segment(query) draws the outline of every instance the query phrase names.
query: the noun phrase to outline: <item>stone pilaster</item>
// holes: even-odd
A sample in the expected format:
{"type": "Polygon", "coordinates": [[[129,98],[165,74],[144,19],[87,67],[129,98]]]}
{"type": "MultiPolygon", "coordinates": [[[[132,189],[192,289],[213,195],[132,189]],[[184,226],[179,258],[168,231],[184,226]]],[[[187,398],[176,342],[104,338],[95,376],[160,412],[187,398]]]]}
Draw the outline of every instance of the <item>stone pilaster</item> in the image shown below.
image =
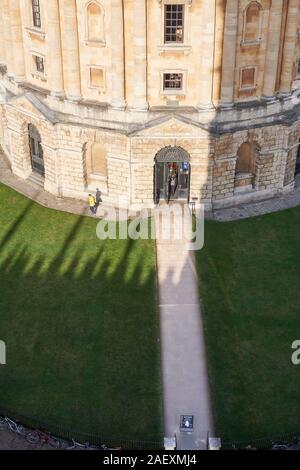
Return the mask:
{"type": "Polygon", "coordinates": [[[279,56],[280,42],[281,26],[283,6],[283,0],[272,0],[269,18],[269,24],[267,45],[266,54],[264,77],[263,98],[267,100],[273,100],[275,93],[277,72],[279,56]]]}
{"type": "Polygon", "coordinates": [[[198,107],[200,109],[206,109],[213,108],[213,87],[214,65],[215,39],[215,24],[216,4],[216,0],[203,0],[202,3],[203,12],[202,17],[203,24],[202,25],[202,59],[199,71],[199,77],[200,93],[198,107]]]}
{"type": "Polygon", "coordinates": [[[133,4],[134,22],[133,42],[134,48],[133,52],[134,58],[134,98],[133,109],[138,110],[148,110],[147,95],[147,32],[146,9],[146,0],[134,0],[133,4]]]}
{"type": "Polygon", "coordinates": [[[11,37],[11,45],[13,53],[12,61],[13,63],[13,75],[15,80],[22,82],[25,78],[25,62],[24,57],[23,36],[21,16],[20,5],[20,0],[9,0],[10,21],[11,37]]]}
{"type": "Polygon", "coordinates": [[[62,53],[64,68],[63,66],[64,86],[67,98],[71,101],[79,101],[81,98],[81,81],[80,68],[79,51],[78,28],[77,19],[76,0],[60,0],[60,7],[61,11],[63,28],[62,41],[62,53]]]}
{"type": "Polygon", "coordinates": [[[296,42],[297,32],[297,21],[299,9],[299,0],[289,0],[285,34],[284,43],[282,65],[281,71],[280,88],[280,94],[284,95],[291,93],[291,87],[293,79],[294,63],[296,42]]]}
{"type": "Polygon", "coordinates": [[[111,52],[112,68],[111,66],[112,74],[112,89],[111,104],[113,108],[122,109],[126,107],[125,96],[125,77],[124,48],[124,35],[123,12],[123,4],[122,0],[111,0],[111,52]]]}
{"type": "Polygon", "coordinates": [[[59,0],[47,0],[46,4],[47,8],[47,56],[48,66],[51,73],[49,73],[49,82],[52,95],[59,97],[64,96],[64,90],[63,71],[62,60],[61,37],[60,19],[59,10],[59,0]]]}
{"type": "Polygon", "coordinates": [[[234,98],[234,83],[236,59],[236,38],[238,26],[238,0],[227,0],[225,19],[224,37],[223,48],[222,71],[221,98],[221,106],[227,107],[228,106],[232,106],[234,98]]]}

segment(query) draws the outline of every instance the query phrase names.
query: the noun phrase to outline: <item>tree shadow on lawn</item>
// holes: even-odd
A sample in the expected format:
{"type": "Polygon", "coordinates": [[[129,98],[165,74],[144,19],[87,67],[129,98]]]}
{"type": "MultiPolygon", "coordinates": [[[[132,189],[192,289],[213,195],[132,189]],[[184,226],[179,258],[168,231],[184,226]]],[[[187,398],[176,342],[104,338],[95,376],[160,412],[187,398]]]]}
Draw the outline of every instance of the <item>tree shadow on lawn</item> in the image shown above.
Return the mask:
{"type": "Polygon", "coordinates": [[[96,234],[85,242],[79,235],[87,226],[97,228],[94,220],[73,216],[76,220],[56,255],[49,261],[46,250],[38,254],[30,243],[13,243],[13,237],[33,204],[29,204],[5,234],[0,243],[2,249],[0,261],[0,338],[7,343],[7,365],[1,368],[0,407],[31,417],[37,417],[43,421],[80,431],[134,439],[158,439],[162,436],[158,313],[156,299],[156,276],[152,242],[119,241],[109,240],[104,242],[97,239],[96,234]]]}

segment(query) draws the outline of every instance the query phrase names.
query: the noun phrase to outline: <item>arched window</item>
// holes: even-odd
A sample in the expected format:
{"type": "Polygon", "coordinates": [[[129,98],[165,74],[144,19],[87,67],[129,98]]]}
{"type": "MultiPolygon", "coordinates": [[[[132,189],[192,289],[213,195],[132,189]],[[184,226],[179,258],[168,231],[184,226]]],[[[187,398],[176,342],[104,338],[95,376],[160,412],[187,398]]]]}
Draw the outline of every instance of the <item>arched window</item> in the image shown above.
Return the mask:
{"type": "Polygon", "coordinates": [[[243,41],[247,43],[252,42],[258,42],[261,40],[262,18],[262,9],[261,5],[257,2],[251,2],[246,9],[244,13],[244,22],[243,41]]]}
{"type": "Polygon", "coordinates": [[[245,142],[239,148],[237,154],[236,168],[235,175],[235,187],[241,188],[246,187],[250,189],[253,188],[254,184],[256,169],[256,159],[258,151],[258,147],[255,143],[245,142]]]}
{"type": "Polygon", "coordinates": [[[100,143],[94,143],[88,142],[84,147],[84,154],[86,173],[87,177],[93,175],[107,177],[107,153],[106,149],[104,145],[100,143]]]}
{"type": "Polygon", "coordinates": [[[87,36],[88,40],[93,41],[104,42],[104,12],[101,6],[96,2],[90,2],[87,6],[87,36]]]}
{"type": "Polygon", "coordinates": [[[236,174],[243,173],[247,173],[254,174],[255,172],[256,152],[256,148],[255,144],[247,142],[242,144],[239,148],[237,153],[236,174]]]}
{"type": "Polygon", "coordinates": [[[84,153],[84,163],[86,184],[89,190],[94,190],[98,188],[105,193],[107,193],[107,181],[108,177],[107,160],[107,152],[104,144],[98,143],[94,143],[88,142],[84,147],[83,151],[84,153]]]}

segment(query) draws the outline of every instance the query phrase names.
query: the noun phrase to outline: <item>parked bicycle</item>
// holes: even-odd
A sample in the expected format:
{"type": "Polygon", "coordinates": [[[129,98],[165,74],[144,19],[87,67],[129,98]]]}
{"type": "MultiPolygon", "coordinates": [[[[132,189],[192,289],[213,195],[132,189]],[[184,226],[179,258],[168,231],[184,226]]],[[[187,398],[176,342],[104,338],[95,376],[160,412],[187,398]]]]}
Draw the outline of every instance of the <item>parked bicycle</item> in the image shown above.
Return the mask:
{"type": "Polygon", "coordinates": [[[61,446],[61,442],[60,440],[45,432],[40,430],[36,430],[31,432],[29,431],[26,435],[26,439],[29,443],[33,444],[37,444],[39,443],[43,445],[48,445],[57,449],[62,447],[61,446]]]}

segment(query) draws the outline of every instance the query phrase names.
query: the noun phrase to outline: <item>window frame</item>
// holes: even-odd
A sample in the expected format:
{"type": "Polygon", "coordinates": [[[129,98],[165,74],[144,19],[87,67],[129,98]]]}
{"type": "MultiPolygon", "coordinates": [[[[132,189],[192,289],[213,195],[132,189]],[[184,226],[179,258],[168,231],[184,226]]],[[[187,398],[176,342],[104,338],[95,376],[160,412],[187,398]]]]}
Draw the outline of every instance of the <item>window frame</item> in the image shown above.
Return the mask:
{"type": "Polygon", "coordinates": [[[106,71],[105,67],[97,65],[88,65],[88,87],[91,89],[100,91],[105,92],[106,90],[106,71]],[[96,86],[92,84],[91,77],[91,70],[93,69],[102,70],[103,74],[103,85],[101,86],[96,86]]]}
{"type": "Polygon", "coordinates": [[[164,96],[171,96],[169,95],[181,96],[186,95],[186,93],[187,71],[182,69],[164,69],[166,70],[161,70],[160,74],[161,78],[160,94],[164,96]],[[168,74],[178,74],[182,75],[182,83],[181,88],[164,88],[165,80],[165,75],[167,75],[168,74]]]}
{"type": "Polygon", "coordinates": [[[35,51],[31,51],[31,72],[33,77],[36,78],[46,81],[47,77],[46,72],[46,59],[45,55],[44,55],[39,52],[35,51]],[[37,67],[37,60],[35,59],[42,59],[43,61],[44,70],[42,73],[37,67]]]}
{"type": "Polygon", "coordinates": [[[242,38],[241,45],[244,47],[250,47],[252,46],[259,47],[262,42],[263,24],[263,9],[261,4],[257,1],[250,1],[244,10],[243,15],[243,25],[242,38]],[[258,37],[254,40],[247,40],[246,37],[247,15],[248,10],[252,5],[256,5],[258,7],[259,11],[259,24],[258,37]]]}
{"type": "Polygon", "coordinates": [[[40,0],[31,0],[32,16],[32,20],[33,28],[35,28],[39,30],[41,30],[42,26],[42,20],[41,9],[40,0]],[[37,24],[37,17],[38,19],[38,23],[40,24],[37,24]]]}
{"type": "Polygon", "coordinates": [[[248,91],[256,90],[258,85],[257,84],[258,71],[258,67],[254,65],[249,65],[240,68],[239,79],[239,92],[248,91]],[[254,69],[254,83],[253,85],[249,85],[243,86],[242,83],[242,79],[243,71],[249,69],[254,69]]]}
{"type": "Polygon", "coordinates": [[[185,5],[181,3],[175,3],[177,4],[169,3],[165,3],[163,6],[164,12],[163,10],[164,20],[164,45],[181,45],[185,43],[185,5]],[[177,36],[176,28],[178,31],[178,24],[174,26],[170,25],[166,25],[168,21],[173,22],[179,21],[179,13],[182,17],[181,20],[182,36],[181,40],[167,40],[167,36],[177,36]],[[173,27],[175,29],[175,33],[167,32],[167,30],[172,31],[173,27]],[[181,7],[181,12],[175,9],[178,8],[181,7]],[[170,7],[171,10],[169,12],[166,10],[170,7]],[[171,16],[169,19],[167,17],[168,13],[171,16]],[[175,17],[171,17],[174,13],[175,17]]]}

